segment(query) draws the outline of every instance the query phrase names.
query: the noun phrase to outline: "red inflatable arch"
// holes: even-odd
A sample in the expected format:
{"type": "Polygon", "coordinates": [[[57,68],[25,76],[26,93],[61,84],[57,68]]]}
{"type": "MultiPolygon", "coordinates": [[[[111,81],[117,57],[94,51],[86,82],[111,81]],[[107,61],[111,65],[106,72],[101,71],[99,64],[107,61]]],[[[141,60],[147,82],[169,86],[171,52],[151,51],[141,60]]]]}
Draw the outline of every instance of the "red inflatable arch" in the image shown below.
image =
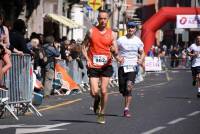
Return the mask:
{"type": "Polygon", "coordinates": [[[161,27],[168,21],[175,21],[176,19],[176,15],[187,14],[196,14],[200,13],[200,8],[182,7],[177,7],[179,8],[173,7],[163,7],[155,14],[143,24],[142,29],[142,40],[144,43],[144,48],[146,55],[147,53],[155,41],[155,32],[161,27]]]}

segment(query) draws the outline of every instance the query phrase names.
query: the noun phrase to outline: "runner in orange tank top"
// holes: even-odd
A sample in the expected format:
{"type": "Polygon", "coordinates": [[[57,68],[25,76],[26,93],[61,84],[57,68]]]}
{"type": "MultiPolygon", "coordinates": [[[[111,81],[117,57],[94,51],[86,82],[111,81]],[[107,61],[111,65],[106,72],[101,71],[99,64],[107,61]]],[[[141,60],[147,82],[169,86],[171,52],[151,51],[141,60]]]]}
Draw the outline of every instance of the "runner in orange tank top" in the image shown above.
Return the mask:
{"type": "Polygon", "coordinates": [[[112,34],[112,30],[107,28],[105,29],[105,33],[101,33],[98,28],[94,27],[93,26],[90,42],[90,46],[88,52],[89,59],[91,60],[92,64],[92,68],[102,68],[104,66],[111,65],[111,58],[110,48],[112,44],[113,38],[112,34]]]}
{"type": "Polygon", "coordinates": [[[99,10],[98,20],[99,24],[89,30],[82,44],[82,52],[86,59],[87,63],[89,81],[90,81],[91,96],[94,98],[94,106],[93,104],[94,111],[97,115],[97,122],[103,124],[105,123],[104,112],[105,114],[105,108],[107,101],[108,97],[107,92],[107,87],[109,83],[111,77],[113,73],[113,69],[111,64],[112,60],[112,55],[117,58],[118,49],[116,44],[116,40],[115,39],[114,34],[111,29],[107,28],[106,28],[108,20],[108,14],[106,11],[102,10],[100,12],[99,10]],[[100,86],[101,95],[99,95],[99,89],[98,84],[100,80],[101,82],[101,88],[100,86]]]}

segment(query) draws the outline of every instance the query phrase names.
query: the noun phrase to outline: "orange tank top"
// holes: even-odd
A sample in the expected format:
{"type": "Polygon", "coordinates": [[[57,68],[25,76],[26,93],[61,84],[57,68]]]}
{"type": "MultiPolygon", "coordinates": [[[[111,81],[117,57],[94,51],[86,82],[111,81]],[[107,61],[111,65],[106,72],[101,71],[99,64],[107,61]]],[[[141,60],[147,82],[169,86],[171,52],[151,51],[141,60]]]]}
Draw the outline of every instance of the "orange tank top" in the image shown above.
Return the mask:
{"type": "Polygon", "coordinates": [[[90,40],[90,46],[88,51],[88,55],[90,59],[92,62],[92,68],[101,68],[105,66],[113,64],[111,62],[112,58],[111,55],[110,48],[112,44],[113,39],[112,34],[112,30],[107,28],[105,33],[101,33],[96,27],[93,27],[92,30],[92,34],[90,40]]]}

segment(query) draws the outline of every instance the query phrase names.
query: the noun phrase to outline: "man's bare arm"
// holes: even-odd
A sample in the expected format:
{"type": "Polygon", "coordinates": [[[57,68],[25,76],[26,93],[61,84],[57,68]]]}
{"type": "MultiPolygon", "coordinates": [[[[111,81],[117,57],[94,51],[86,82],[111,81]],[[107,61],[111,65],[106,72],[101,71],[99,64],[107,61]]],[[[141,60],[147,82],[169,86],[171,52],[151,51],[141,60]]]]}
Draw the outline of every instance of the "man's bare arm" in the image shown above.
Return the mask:
{"type": "Polygon", "coordinates": [[[140,58],[139,56],[138,62],[141,66],[142,65],[144,61],[145,55],[143,48],[142,50],[139,50],[140,58]]]}
{"type": "Polygon", "coordinates": [[[112,33],[113,39],[111,48],[110,49],[111,52],[115,59],[118,55],[118,48],[116,40],[117,37],[116,36],[113,31],[112,33]]]}
{"type": "Polygon", "coordinates": [[[124,58],[119,55],[118,52],[118,50],[119,52],[118,47],[116,39],[117,41],[117,36],[114,32],[112,33],[113,37],[112,45],[110,50],[113,56],[119,63],[123,63],[124,62],[124,58]]]}

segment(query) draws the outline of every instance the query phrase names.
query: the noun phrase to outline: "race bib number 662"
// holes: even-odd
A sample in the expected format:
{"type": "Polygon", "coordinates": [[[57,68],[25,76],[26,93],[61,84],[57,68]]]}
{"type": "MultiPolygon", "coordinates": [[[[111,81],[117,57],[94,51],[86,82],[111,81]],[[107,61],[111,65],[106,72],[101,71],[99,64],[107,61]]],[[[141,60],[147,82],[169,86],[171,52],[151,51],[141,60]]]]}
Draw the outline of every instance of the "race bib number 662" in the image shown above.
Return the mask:
{"type": "Polygon", "coordinates": [[[105,65],[107,62],[107,56],[103,55],[93,55],[93,63],[97,65],[105,65]]]}

